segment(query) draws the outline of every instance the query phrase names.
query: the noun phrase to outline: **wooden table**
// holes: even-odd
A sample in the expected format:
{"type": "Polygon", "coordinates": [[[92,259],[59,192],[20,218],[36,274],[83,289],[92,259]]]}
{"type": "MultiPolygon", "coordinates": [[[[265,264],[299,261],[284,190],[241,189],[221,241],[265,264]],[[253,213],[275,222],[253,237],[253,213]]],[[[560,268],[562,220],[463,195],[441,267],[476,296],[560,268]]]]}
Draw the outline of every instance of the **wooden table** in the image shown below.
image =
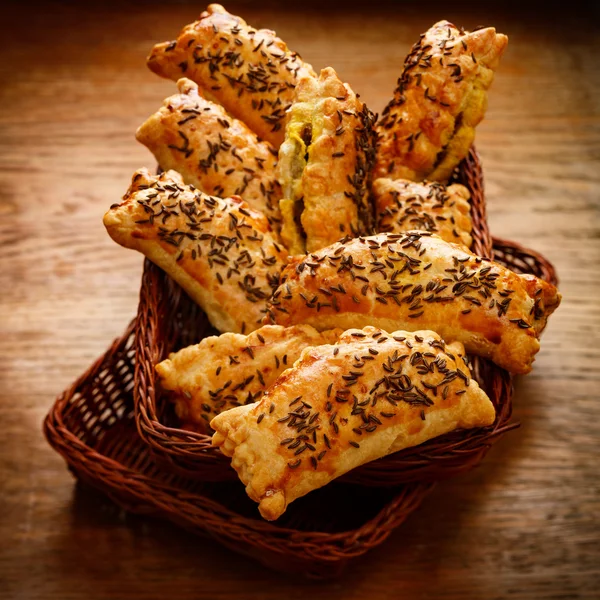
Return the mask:
{"type": "Polygon", "coordinates": [[[157,3],[29,3],[14,4],[4,13],[0,124],[0,441],[0,597],[24,599],[175,598],[372,598],[595,598],[600,589],[600,479],[598,469],[600,430],[600,304],[600,224],[598,214],[600,187],[600,39],[593,15],[518,9],[486,13],[482,5],[473,9],[387,5],[375,10],[307,7],[302,11],[289,3],[259,8],[249,1],[240,10],[253,25],[272,27],[317,68],[332,63],[375,110],[381,110],[393,88],[404,57],[418,33],[442,16],[468,27],[489,22],[510,35],[510,45],[492,90],[487,118],[478,130],[477,143],[485,166],[490,222],[495,235],[514,239],[547,255],[557,266],[565,300],[549,325],[532,375],[516,380],[515,413],[523,426],[498,443],[478,470],[440,485],[418,512],[383,545],[358,562],[340,581],[323,584],[294,582],[167,524],[124,515],[98,493],[77,487],[60,457],[51,451],[41,434],[41,422],[53,400],[123,329],[135,310],[142,258],[113,244],[100,223],[104,210],[121,197],[135,168],[154,165],[150,154],[133,139],[134,130],[174,89],[172,84],[149,73],[143,59],[154,42],[169,39],[200,12],[200,5],[157,3]]]}

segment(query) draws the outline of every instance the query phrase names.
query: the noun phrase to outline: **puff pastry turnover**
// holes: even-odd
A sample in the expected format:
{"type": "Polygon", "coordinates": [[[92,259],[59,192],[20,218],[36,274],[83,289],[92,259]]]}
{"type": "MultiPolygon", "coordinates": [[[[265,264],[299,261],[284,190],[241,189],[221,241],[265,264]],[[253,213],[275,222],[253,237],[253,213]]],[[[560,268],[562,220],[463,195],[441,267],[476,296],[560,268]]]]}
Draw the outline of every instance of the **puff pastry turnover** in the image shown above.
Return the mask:
{"type": "Polygon", "coordinates": [[[374,327],[345,331],[337,344],[306,348],[292,368],[284,372],[267,391],[260,402],[232,409],[217,416],[210,424],[215,430],[212,443],[233,460],[232,465],[245,485],[248,495],[259,504],[260,515],[269,520],[277,519],[284,511],[289,503],[360,465],[459,428],[469,428],[491,425],[495,418],[495,410],[490,400],[473,379],[463,359],[464,349],[460,343],[446,344],[436,333],[429,331],[387,333],[374,327]]]}
{"type": "Polygon", "coordinates": [[[460,161],[466,156],[474,138],[475,128],[484,116],[487,105],[487,91],[492,82],[494,74],[508,41],[505,35],[496,33],[495,28],[484,28],[471,32],[463,32],[447,21],[440,21],[430,28],[413,47],[407,58],[393,98],[384,110],[377,126],[379,142],[375,176],[407,179],[418,181],[425,179],[446,181],[460,161]]]}
{"type": "Polygon", "coordinates": [[[228,115],[222,107],[205,99],[199,94],[197,85],[189,79],[180,79],[177,84],[179,93],[166,99],[160,109],[137,129],[136,138],[150,150],[164,170],[174,169],[182,175],[185,182],[193,185],[203,192],[225,198],[235,195],[241,196],[252,209],[263,212],[275,230],[280,227],[279,201],[281,197],[281,190],[275,176],[277,152],[269,143],[262,141],[242,122],[228,115]]]}
{"type": "Polygon", "coordinates": [[[347,235],[359,235],[369,233],[372,228],[372,210],[368,197],[368,185],[374,159],[373,115],[346,83],[342,83],[332,68],[322,69],[319,79],[304,77],[300,79],[286,128],[286,138],[279,151],[278,177],[283,189],[284,198],[280,203],[283,221],[282,238],[292,254],[302,254],[320,249],[347,235]]]}
{"type": "Polygon", "coordinates": [[[265,321],[284,325],[307,323],[318,329],[361,327],[370,324],[388,331],[426,329],[437,331],[446,341],[460,341],[470,353],[488,358],[513,373],[528,373],[540,346],[539,337],[549,316],[560,303],[560,295],[554,286],[532,276],[518,275],[498,263],[478,257],[461,246],[446,242],[437,236],[426,232],[408,232],[403,234],[385,234],[343,241],[305,257],[295,257],[282,273],[282,282],[272,298],[265,321]]]}
{"type": "Polygon", "coordinates": [[[287,258],[287,252],[277,244],[265,215],[253,211],[238,197],[222,199],[201,193],[192,186],[186,186],[178,173],[170,171],[154,177],[144,168],[134,174],[131,185],[120,204],[114,204],[104,217],[104,223],[110,236],[120,245],[139,251],[164,270],[203,308],[214,327],[221,331],[250,332],[259,327],[266,308],[266,301],[278,283],[281,270],[287,258]]]}
{"type": "Polygon", "coordinates": [[[395,233],[411,230],[421,230],[435,233],[448,242],[460,243],[469,248],[472,242],[471,233],[472,227],[469,202],[470,194],[467,188],[459,184],[447,186],[436,182],[427,182],[417,183],[400,179],[395,180],[384,178],[380,178],[374,181],[372,190],[375,203],[376,219],[376,231],[395,233]]]}
{"type": "Polygon", "coordinates": [[[214,416],[231,408],[258,401],[266,390],[282,372],[293,365],[305,347],[335,343],[342,331],[336,330],[320,333],[306,324],[289,327],[265,326],[246,336],[239,334],[229,333],[205,338],[199,343],[170,354],[169,358],[155,366],[163,389],[170,391],[170,398],[175,404],[176,411],[185,428],[206,433],[210,431],[209,422],[214,416]]]}
{"type": "Polygon", "coordinates": [[[204,96],[223,105],[227,112],[246,123],[255,133],[278,148],[283,140],[285,113],[292,101],[298,78],[304,75],[315,75],[312,67],[303,61],[298,54],[289,50],[284,42],[272,30],[251,28],[242,18],[229,14],[220,4],[211,4],[200,16],[199,20],[186,26],[175,41],[156,44],[147,60],[148,67],[158,75],[175,80],[185,76],[199,84],[204,96]]]}

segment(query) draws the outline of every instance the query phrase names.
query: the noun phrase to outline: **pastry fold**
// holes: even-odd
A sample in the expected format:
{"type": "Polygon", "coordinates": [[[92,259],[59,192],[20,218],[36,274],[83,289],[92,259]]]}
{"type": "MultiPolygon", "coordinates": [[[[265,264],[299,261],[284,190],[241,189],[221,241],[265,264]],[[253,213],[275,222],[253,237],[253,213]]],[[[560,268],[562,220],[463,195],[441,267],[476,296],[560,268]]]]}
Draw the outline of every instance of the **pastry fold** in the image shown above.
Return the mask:
{"type": "Polygon", "coordinates": [[[294,102],[290,110],[285,139],[279,150],[278,177],[283,189],[283,198],[280,203],[283,221],[282,238],[292,254],[302,254],[320,249],[347,235],[363,235],[372,231],[373,217],[368,191],[375,150],[373,128],[374,116],[347,84],[342,83],[332,67],[321,70],[320,78],[304,77],[299,81],[294,102]]]}
{"type": "Polygon", "coordinates": [[[238,197],[223,199],[201,193],[192,186],[186,186],[179,174],[173,170],[154,177],[144,168],[134,174],[131,185],[120,204],[114,204],[104,216],[104,224],[110,236],[122,246],[140,251],[172,277],[205,312],[212,325],[220,331],[248,333],[258,328],[265,312],[267,299],[278,284],[280,273],[287,259],[287,253],[276,241],[265,216],[253,210],[238,197]]]}
{"type": "Polygon", "coordinates": [[[343,331],[335,330],[320,333],[307,324],[289,327],[265,326],[246,336],[240,334],[230,333],[205,338],[198,344],[183,348],[155,366],[163,390],[169,390],[169,399],[175,403],[175,409],[183,427],[205,433],[210,432],[209,422],[213,417],[231,408],[258,401],[266,390],[282,372],[293,365],[305,347],[334,343],[343,331]]]}
{"type": "Polygon", "coordinates": [[[389,331],[427,329],[436,330],[447,342],[460,341],[470,353],[488,358],[512,373],[528,373],[540,346],[539,337],[549,316],[560,303],[560,295],[554,286],[531,275],[518,275],[500,264],[479,257],[459,245],[446,242],[436,235],[416,231],[399,234],[379,234],[371,237],[348,239],[305,257],[295,257],[282,273],[281,283],[270,302],[265,321],[285,325],[307,323],[318,329],[362,327],[370,324],[389,331]]]}
{"type": "Polygon", "coordinates": [[[417,181],[425,179],[446,181],[460,161],[465,158],[473,141],[476,127],[484,116],[487,106],[487,92],[492,82],[495,71],[509,39],[491,27],[465,32],[446,21],[440,21],[428,30],[413,47],[405,61],[403,70],[393,97],[384,110],[376,128],[379,140],[375,177],[402,178],[417,181]]]}
{"type": "Polygon", "coordinates": [[[291,103],[298,79],[304,75],[314,75],[313,67],[303,61],[298,54],[289,50],[284,42],[272,30],[251,28],[242,18],[229,14],[220,4],[211,4],[200,16],[199,20],[185,26],[176,40],[155,45],[147,60],[148,67],[159,76],[176,80],[182,77],[188,77],[199,85],[203,96],[220,104],[233,116],[243,121],[260,137],[278,148],[283,140],[285,114],[291,103]]]}
{"type": "Polygon", "coordinates": [[[399,233],[411,230],[422,230],[437,234],[445,241],[462,244],[469,248],[472,242],[472,224],[470,214],[470,194],[467,188],[459,184],[454,184],[447,186],[437,182],[427,182],[417,183],[400,179],[379,178],[374,181],[372,189],[375,206],[377,232],[399,233]]]}
{"type": "Polygon", "coordinates": [[[277,152],[269,143],[262,141],[242,122],[230,116],[221,106],[203,98],[199,93],[198,86],[189,79],[180,79],[177,83],[179,93],[166,99],[162,107],[138,128],[135,138],[152,152],[162,169],[179,171],[186,184],[192,184],[202,192],[224,198],[240,195],[252,209],[263,212],[275,230],[280,228],[279,201],[281,197],[281,189],[275,177],[275,168],[277,161],[277,152]]]}
{"type": "Polygon", "coordinates": [[[261,515],[268,520],[277,519],[292,501],[322,486],[358,466],[457,429],[487,426],[493,423],[496,413],[490,400],[473,379],[464,360],[464,348],[460,343],[446,344],[436,333],[429,331],[387,333],[374,327],[344,331],[337,344],[306,348],[292,368],[284,372],[265,393],[260,402],[232,409],[212,419],[211,425],[215,430],[212,443],[233,459],[231,463],[243,483],[250,498],[258,502],[261,515]]]}

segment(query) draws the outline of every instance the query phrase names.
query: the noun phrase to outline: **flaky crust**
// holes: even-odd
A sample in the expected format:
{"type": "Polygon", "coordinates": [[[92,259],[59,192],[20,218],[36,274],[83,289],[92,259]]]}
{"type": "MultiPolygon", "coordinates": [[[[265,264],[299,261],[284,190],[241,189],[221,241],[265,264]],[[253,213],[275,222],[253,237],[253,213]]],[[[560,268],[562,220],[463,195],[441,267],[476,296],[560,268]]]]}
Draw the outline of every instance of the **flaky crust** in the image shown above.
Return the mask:
{"type": "Polygon", "coordinates": [[[258,328],[265,311],[266,301],[278,283],[281,270],[287,259],[287,252],[276,242],[266,217],[252,210],[238,197],[222,199],[206,195],[183,183],[181,176],[173,170],[154,177],[144,168],[134,174],[131,185],[120,204],[114,204],[104,217],[104,224],[110,236],[120,245],[139,251],[169,274],[205,311],[210,321],[218,330],[248,333],[258,328]]]}
{"type": "Polygon", "coordinates": [[[173,169],[179,172],[187,184],[192,184],[202,192],[224,198],[234,195],[240,195],[251,208],[264,213],[275,230],[280,228],[279,201],[281,197],[281,189],[275,177],[275,168],[277,161],[277,151],[268,143],[260,140],[244,123],[228,115],[223,107],[205,99],[199,94],[197,85],[189,79],[180,79],[177,84],[179,93],[166,99],[162,107],[142,124],[136,132],[136,138],[152,152],[163,170],[173,169]]]}
{"type": "Polygon", "coordinates": [[[286,138],[279,151],[278,177],[283,189],[284,199],[280,202],[283,221],[282,238],[292,254],[302,254],[320,249],[347,235],[363,235],[372,231],[373,218],[368,196],[368,186],[375,153],[373,127],[374,116],[347,84],[342,83],[333,68],[322,69],[319,78],[305,77],[300,79],[286,128],[286,138]]]}
{"type": "Polygon", "coordinates": [[[163,389],[170,391],[169,397],[175,404],[177,413],[184,427],[206,433],[210,432],[209,422],[213,417],[233,407],[256,402],[262,397],[263,393],[277,378],[282,372],[293,365],[305,347],[335,343],[342,331],[336,330],[320,333],[306,324],[291,327],[265,326],[246,336],[239,334],[229,333],[205,338],[199,343],[170,354],[168,358],[155,366],[163,389]]]}
{"type": "Polygon", "coordinates": [[[289,503],[360,465],[459,428],[471,428],[493,424],[496,412],[489,399],[472,378],[463,358],[464,350],[460,343],[446,345],[436,333],[429,331],[387,333],[373,327],[346,331],[335,345],[326,345],[305,349],[293,367],[282,374],[268,390],[259,403],[235,408],[216,417],[210,424],[216,431],[212,441],[226,455],[232,457],[232,463],[251,498],[258,502],[261,515],[268,520],[277,519],[284,511],[289,503]]]}
{"type": "Polygon", "coordinates": [[[256,134],[278,148],[283,140],[285,113],[291,103],[298,78],[306,74],[315,75],[312,67],[303,61],[298,54],[289,50],[284,42],[272,30],[251,28],[242,18],[230,14],[219,4],[211,4],[200,16],[199,20],[184,27],[176,40],[155,45],[147,61],[148,67],[159,76],[176,80],[183,76],[190,78],[199,85],[204,96],[223,105],[227,112],[246,123],[256,134]]]}
{"type": "Polygon", "coordinates": [[[445,241],[462,244],[469,248],[472,242],[471,232],[472,228],[469,200],[470,194],[467,188],[459,184],[446,186],[436,182],[427,182],[417,183],[401,179],[394,180],[386,178],[379,178],[374,181],[372,189],[376,214],[376,232],[398,233],[413,230],[422,230],[437,234],[445,241]]]}
{"type": "Polygon", "coordinates": [[[436,331],[447,341],[460,341],[470,353],[488,358],[513,373],[528,373],[539,348],[539,335],[548,317],[560,303],[560,295],[555,287],[532,276],[520,276],[499,264],[476,256],[461,246],[443,241],[438,236],[424,232],[409,232],[402,234],[379,234],[375,236],[347,240],[302,258],[296,258],[283,270],[281,284],[270,303],[265,321],[286,325],[305,322],[318,329],[361,327],[370,324],[389,331],[400,329],[414,330],[424,328],[436,331]]]}
{"type": "Polygon", "coordinates": [[[463,32],[447,21],[440,21],[430,28],[413,47],[404,64],[404,69],[393,98],[384,110],[376,128],[379,135],[379,141],[375,177],[402,178],[417,181],[425,179],[446,181],[460,161],[466,156],[474,138],[475,128],[483,118],[487,105],[487,92],[492,82],[494,74],[508,41],[505,35],[496,33],[495,28],[484,28],[471,32],[463,32]]]}

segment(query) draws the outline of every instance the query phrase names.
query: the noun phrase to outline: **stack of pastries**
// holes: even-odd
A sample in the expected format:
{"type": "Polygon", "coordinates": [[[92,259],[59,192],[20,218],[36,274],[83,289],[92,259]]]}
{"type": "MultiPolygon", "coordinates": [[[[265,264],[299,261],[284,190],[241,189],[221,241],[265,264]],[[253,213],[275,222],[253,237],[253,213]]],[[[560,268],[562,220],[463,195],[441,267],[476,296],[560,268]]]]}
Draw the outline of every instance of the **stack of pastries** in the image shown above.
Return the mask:
{"type": "Polygon", "coordinates": [[[155,45],[147,61],[151,71],[176,82],[177,92],[140,126],[135,137],[151,151],[162,169],[159,175],[138,169],[122,201],[112,205],[103,220],[109,234],[120,245],[138,250],[168,273],[197,303],[220,334],[173,353],[155,368],[166,397],[173,402],[182,427],[209,435],[230,461],[265,520],[279,518],[290,502],[365,463],[454,430],[491,426],[496,418],[493,404],[471,375],[466,353],[487,358],[512,373],[529,373],[548,318],[561,301],[555,287],[533,276],[517,275],[504,266],[473,253],[469,189],[448,181],[470,148],[486,107],[488,90],[508,39],[490,27],[467,32],[443,20],[422,35],[407,57],[391,99],[379,119],[330,66],[318,73],[270,30],[254,28],[214,3],[172,41],[155,45]]]}

